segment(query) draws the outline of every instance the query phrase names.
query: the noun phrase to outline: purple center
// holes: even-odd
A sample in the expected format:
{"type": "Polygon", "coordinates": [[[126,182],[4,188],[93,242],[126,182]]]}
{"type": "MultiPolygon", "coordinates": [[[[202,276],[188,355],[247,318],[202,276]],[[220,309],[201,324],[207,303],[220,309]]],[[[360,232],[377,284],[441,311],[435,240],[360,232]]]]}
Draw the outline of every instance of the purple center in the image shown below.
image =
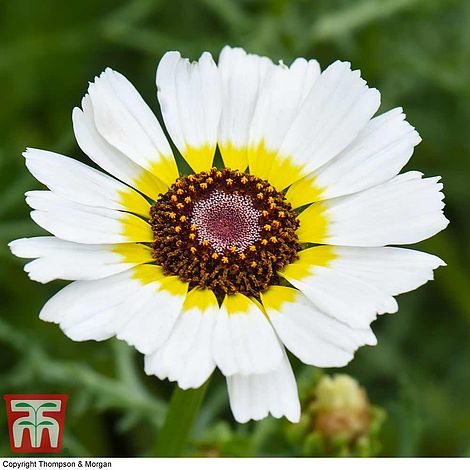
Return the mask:
{"type": "Polygon", "coordinates": [[[258,240],[262,229],[259,220],[262,212],[255,208],[251,196],[217,190],[213,190],[207,197],[197,200],[194,204],[191,216],[191,223],[196,226],[197,234],[197,239],[200,244],[207,240],[215,252],[220,254],[233,247],[240,253],[258,240]]]}

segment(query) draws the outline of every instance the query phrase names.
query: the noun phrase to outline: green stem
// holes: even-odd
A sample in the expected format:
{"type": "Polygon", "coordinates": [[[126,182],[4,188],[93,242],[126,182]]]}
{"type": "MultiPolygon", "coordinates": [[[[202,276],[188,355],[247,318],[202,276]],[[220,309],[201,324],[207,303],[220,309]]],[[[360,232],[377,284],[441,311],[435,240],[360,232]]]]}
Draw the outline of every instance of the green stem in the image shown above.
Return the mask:
{"type": "Polygon", "coordinates": [[[209,384],[210,380],[207,380],[205,384],[198,389],[193,389],[183,390],[176,386],[173,392],[168,408],[167,414],[163,425],[159,432],[155,452],[155,456],[160,457],[177,457],[182,455],[195,419],[209,384]]]}
{"type": "Polygon", "coordinates": [[[36,409],[34,409],[35,420],[34,425],[34,446],[37,447],[37,414],[38,410],[36,409]]]}

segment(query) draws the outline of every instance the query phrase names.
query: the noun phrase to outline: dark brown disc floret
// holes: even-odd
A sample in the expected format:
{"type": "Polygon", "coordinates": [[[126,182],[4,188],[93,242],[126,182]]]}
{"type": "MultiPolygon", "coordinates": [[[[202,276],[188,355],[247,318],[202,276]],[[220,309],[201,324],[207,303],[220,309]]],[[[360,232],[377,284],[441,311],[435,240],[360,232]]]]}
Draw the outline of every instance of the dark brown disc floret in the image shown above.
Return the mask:
{"type": "Polygon", "coordinates": [[[218,297],[237,292],[258,298],[260,293],[266,291],[270,285],[279,283],[277,272],[297,259],[297,253],[300,249],[296,233],[299,223],[295,213],[283,194],[277,191],[268,182],[253,175],[228,169],[219,170],[214,168],[209,171],[179,178],[151,207],[151,224],[154,236],[153,252],[156,262],[164,268],[165,274],[178,276],[192,287],[205,287],[213,290],[218,297]]]}

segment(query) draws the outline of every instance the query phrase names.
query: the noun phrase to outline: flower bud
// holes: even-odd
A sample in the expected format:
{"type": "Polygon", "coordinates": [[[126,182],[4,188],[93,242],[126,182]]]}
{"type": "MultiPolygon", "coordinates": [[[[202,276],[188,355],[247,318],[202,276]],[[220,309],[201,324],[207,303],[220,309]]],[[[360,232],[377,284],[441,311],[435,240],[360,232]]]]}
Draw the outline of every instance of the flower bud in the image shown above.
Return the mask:
{"type": "Polygon", "coordinates": [[[370,405],[365,390],[359,386],[358,382],[350,376],[343,374],[339,374],[332,377],[328,376],[324,376],[319,382],[315,390],[315,399],[311,405],[311,409],[314,414],[314,429],[318,431],[323,435],[329,438],[339,438],[346,441],[351,441],[367,433],[370,422],[370,405]]]}
{"type": "Polygon", "coordinates": [[[376,455],[381,451],[380,438],[380,430],[386,415],[385,411],[381,408],[370,404],[366,392],[355,379],[345,374],[338,374],[330,377],[321,373],[304,377],[299,388],[303,411],[299,424],[291,424],[286,427],[286,436],[291,445],[296,447],[300,445],[301,454],[305,456],[371,456],[376,455]]]}

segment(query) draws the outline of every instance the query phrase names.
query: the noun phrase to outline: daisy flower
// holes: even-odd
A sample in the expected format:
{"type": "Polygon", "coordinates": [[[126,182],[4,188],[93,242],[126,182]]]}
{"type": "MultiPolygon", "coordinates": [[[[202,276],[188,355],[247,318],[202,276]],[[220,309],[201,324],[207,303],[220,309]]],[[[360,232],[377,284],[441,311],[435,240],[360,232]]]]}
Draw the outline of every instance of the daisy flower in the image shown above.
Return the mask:
{"type": "Polygon", "coordinates": [[[58,153],[30,148],[24,154],[29,171],[49,189],[25,193],[32,219],[53,236],[19,239],[9,245],[16,256],[35,259],[24,266],[31,279],[44,283],[57,279],[74,280],[48,301],[40,312],[40,319],[58,324],[67,336],[76,341],[103,340],[116,335],[145,355],[145,373],[176,382],[181,389],[201,387],[217,366],[226,377],[231,408],[236,421],[260,420],[269,414],[298,422],[300,414],[296,383],[286,349],[306,364],[321,367],[339,367],[349,363],[358,347],[377,343],[369,324],[380,314],[397,312],[396,295],[416,288],[433,278],[433,270],[444,263],[436,256],[413,250],[388,246],[413,244],[440,232],[447,225],[439,177],[425,178],[417,170],[399,174],[421,139],[399,107],[374,117],[381,98],[346,62],[337,61],[321,72],[317,61],[298,58],[289,66],[235,48],[224,47],[216,64],[207,51],[193,64],[176,52],[166,52],[158,67],[156,77],[158,99],[168,135],[193,172],[180,175],[171,146],[159,122],[132,84],[119,73],[108,68],[91,83],[80,107],[73,110],[73,127],[79,147],[105,173],[58,153]]]}

